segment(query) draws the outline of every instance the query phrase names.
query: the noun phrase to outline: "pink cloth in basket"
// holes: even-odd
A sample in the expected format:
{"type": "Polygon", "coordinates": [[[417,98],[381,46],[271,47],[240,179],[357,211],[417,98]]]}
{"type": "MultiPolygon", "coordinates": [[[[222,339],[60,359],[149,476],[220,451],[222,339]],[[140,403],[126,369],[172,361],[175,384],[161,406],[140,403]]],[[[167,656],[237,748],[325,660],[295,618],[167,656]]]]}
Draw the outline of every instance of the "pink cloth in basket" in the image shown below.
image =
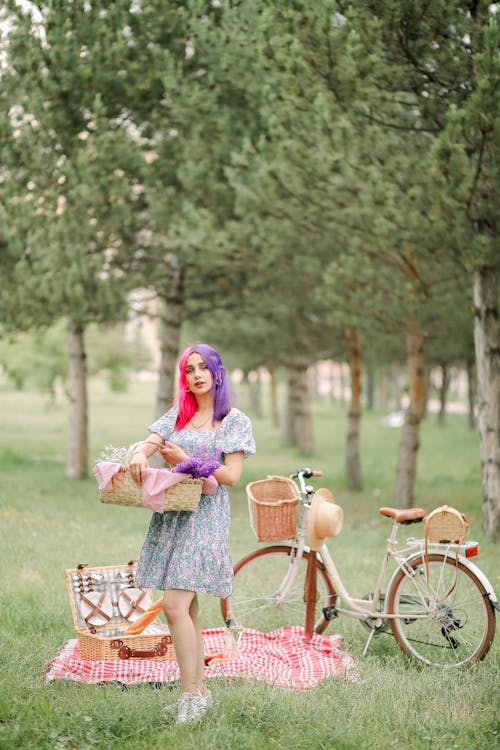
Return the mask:
{"type": "MultiPolygon", "coordinates": [[[[143,485],[143,505],[155,512],[163,513],[164,509],[165,490],[183,480],[190,477],[190,475],[161,468],[147,467],[146,472],[146,478],[143,485]]],[[[112,480],[122,467],[121,463],[108,461],[100,461],[95,464],[93,471],[100,491],[108,491],[112,489],[112,480]]],[[[203,494],[215,494],[219,485],[215,477],[211,476],[204,479],[202,490],[203,494]]]]}
{"type": "MultiPolygon", "coordinates": [[[[174,485],[178,482],[190,477],[188,473],[174,472],[164,469],[158,469],[149,467],[146,471],[146,478],[143,485],[143,504],[156,512],[164,512],[165,490],[174,485]]],[[[202,490],[203,494],[215,494],[219,485],[215,477],[210,476],[204,479],[202,490]]]]}

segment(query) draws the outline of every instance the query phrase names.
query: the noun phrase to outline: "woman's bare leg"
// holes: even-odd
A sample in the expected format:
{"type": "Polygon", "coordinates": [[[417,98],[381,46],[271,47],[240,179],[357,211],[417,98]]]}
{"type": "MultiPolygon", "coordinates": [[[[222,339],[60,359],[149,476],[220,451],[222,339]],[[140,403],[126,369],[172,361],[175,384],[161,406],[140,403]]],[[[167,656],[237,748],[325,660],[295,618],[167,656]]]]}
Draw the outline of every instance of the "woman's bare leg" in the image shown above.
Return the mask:
{"type": "Polygon", "coordinates": [[[191,610],[193,603],[196,599],[196,594],[189,591],[172,589],[164,591],[163,608],[169,627],[180,672],[181,682],[181,692],[196,692],[199,688],[199,648],[200,636],[196,618],[196,624],[192,619],[191,610]]]}
{"type": "Polygon", "coordinates": [[[196,593],[189,608],[189,613],[197,632],[198,645],[197,654],[197,685],[203,695],[206,695],[207,691],[205,679],[204,648],[201,628],[199,622],[199,605],[196,593]]]}

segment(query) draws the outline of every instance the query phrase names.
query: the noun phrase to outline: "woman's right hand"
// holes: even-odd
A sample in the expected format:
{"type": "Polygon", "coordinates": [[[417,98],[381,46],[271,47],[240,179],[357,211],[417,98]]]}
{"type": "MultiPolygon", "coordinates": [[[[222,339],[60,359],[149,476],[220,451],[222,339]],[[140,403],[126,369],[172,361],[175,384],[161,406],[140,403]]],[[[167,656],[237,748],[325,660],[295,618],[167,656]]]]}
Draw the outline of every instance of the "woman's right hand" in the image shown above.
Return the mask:
{"type": "Polygon", "coordinates": [[[144,452],[140,451],[133,456],[129,464],[129,470],[132,477],[137,484],[141,486],[144,482],[146,477],[146,470],[148,467],[148,460],[144,452]]]}

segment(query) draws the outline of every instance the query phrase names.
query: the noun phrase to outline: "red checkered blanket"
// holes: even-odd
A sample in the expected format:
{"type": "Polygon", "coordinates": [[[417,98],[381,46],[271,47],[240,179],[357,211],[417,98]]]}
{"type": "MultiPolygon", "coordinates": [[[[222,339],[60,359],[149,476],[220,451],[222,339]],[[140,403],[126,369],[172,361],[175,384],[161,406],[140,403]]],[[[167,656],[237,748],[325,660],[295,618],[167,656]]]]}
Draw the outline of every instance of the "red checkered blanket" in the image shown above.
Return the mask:
{"type": "MultiPolygon", "coordinates": [[[[248,629],[243,630],[236,655],[230,660],[207,663],[206,674],[207,678],[220,677],[233,678],[242,677],[260,680],[279,687],[300,689],[311,688],[329,677],[337,677],[353,682],[359,680],[353,657],[339,648],[342,640],[341,635],[321,636],[314,633],[311,639],[306,638],[302,627],[288,626],[269,633],[248,629]]],[[[66,642],[48,665],[45,680],[66,679],[89,684],[94,683],[117,682],[128,684],[143,682],[171,682],[180,678],[177,661],[156,661],[144,659],[82,661],[77,638],[66,642]]],[[[202,631],[206,657],[222,653],[224,644],[224,627],[202,631]]]]}

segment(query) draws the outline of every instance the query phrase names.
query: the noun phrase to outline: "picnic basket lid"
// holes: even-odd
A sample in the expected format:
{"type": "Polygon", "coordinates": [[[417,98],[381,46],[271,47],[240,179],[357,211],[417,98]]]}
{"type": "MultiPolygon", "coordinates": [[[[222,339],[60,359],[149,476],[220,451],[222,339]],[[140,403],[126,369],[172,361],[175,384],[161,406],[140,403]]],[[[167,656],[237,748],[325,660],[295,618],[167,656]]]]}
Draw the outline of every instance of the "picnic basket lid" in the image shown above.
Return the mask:
{"type": "Polygon", "coordinates": [[[98,631],[104,628],[122,627],[134,621],[150,607],[152,600],[150,591],[135,586],[136,563],[132,561],[127,565],[89,567],[81,565],[75,568],[66,569],[65,574],[66,586],[74,625],[76,630],[98,631]]]}

